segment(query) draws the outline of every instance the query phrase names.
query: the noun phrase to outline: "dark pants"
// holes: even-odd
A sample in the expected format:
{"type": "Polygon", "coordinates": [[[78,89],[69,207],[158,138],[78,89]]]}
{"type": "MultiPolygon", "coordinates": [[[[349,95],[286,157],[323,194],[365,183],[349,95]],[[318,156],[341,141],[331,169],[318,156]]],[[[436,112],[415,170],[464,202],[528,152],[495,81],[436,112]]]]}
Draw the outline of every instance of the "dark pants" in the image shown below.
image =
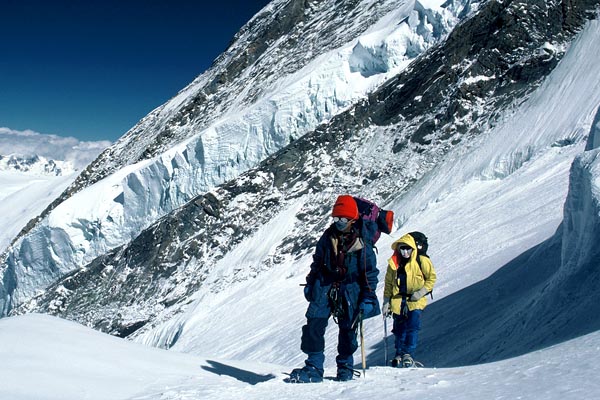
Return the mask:
{"type": "MultiPolygon", "coordinates": [[[[324,337],[329,318],[307,318],[307,323],[302,329],[301,346],[301,350],[308,355],[307,364],[315,367],[323,372],[325,342],[324,337]]],[[[344,365],[353,366],[353,353],[358,349],[357,334],[356,330],[351,327],[352,321],[345,319],[339,319],[338,346],[337,345],[338,354],[336,361],[338,365],[344,365]]]]}
{"type": "Polygon", "coordinates": [[[406,317],[395,314],[393,316],[393,332],[395,336],[395,341],[396,355],[400,355],[409,354],[413,357],[417,346],[418,336],[421,325],[421,316],[422,310],[412,310],[414,311],[409,311],[406,317]]]}

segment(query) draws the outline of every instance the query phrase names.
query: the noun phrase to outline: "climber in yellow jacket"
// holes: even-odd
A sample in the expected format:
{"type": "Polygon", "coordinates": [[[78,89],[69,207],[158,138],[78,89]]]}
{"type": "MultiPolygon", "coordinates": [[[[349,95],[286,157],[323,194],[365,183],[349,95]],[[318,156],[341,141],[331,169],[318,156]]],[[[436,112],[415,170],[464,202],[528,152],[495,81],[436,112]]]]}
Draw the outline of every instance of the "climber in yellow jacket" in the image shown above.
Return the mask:
{"type": "Polygon", "coordinates": [[[436,274],[432,263],[428,256],[418,255],[416,240],[409,234],[406,234],[392,244],[391,248],[394,252],[388,262],[388,266],[385,278],[384,296],[382,310],[384,318],[391,314],[393,318],[393,331],[395,338],[396,357],[392,360],[392,367],[405,368],[416,366],[413,357],[416,349],[421,322],[421,314],[427,303],[426,295],[432,291],[436,280],[436,274]]]}

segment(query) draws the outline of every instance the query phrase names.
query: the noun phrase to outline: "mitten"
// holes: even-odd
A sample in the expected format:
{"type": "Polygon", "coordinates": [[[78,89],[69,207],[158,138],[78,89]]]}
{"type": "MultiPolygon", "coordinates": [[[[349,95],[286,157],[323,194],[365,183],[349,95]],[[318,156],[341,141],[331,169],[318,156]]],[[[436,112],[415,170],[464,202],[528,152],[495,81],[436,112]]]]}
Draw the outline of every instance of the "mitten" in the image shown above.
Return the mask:
{"type": "Polygon", "coordinates": [[[382,310],[381,310],[384,317],[386,317],[390,315],[391,314],[390,305],[390,299],[385,297],[384,297],[383,301],[382,310]]]}
{"type": "Polygon", "coordinates": [[[415,292],[411,295],[410,300],[414,302],[419,300],[420,299],[428,293],[428,289],[425,287],[422,288],[415,292]]]}

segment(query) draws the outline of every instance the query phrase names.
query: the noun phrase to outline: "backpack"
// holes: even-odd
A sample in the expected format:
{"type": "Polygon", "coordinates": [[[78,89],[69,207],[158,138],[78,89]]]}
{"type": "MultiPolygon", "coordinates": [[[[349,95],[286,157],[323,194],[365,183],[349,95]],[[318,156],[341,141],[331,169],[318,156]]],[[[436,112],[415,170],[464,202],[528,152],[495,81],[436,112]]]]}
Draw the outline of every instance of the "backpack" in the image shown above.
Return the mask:
{"type": "Polygon", "coordinates": [[[393,211],[381,209],[374,203],[365,199],[357,197],[353,197],[357,205],[359,213],[359,219],[361,222],[360,229],[362,238],[373,245],[377,242],[382,232],[386,234],[391,233],[393,226],[394,215],[393,211]]]}
{"type": "MultiPolygon", "coordinates": [[[[417,231],[415,231],[408,234],[413,237],[417,246],[417,262],[422,272],[421,256],[429,258],[429,255],[427,254],[428,246],[428,239],[424,233],[417,231]]],[[[432,291],[428,292],[432,299],[433,299],[432,291]]]]}
{"type": "Polygon", "coordinates": [[[430,257],[427,255],[428,245],[428,239],[425,234],[421,233],[423,232],[413,231],[415,232],[410,232],[409,235],[413,237],[417,246],[418,255],[423,256],[430,257]]]}

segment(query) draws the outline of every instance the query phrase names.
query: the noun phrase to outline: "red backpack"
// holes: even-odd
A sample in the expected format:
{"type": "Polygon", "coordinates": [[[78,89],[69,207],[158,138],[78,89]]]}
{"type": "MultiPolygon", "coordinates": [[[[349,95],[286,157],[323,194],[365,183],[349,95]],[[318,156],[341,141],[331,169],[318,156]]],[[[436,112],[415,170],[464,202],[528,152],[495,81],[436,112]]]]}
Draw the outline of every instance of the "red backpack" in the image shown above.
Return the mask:
{"type": "Polygon", "coordinates": [[[377,242],[382,232],[388,235],[392,231],[394,215],[393,211],[381,209],[374,203],[365,199],[357,197],[353,197],[357,205],[359,213],[359,219],[361,223],[360,229],[363,240],[370,242],[373,246],[377,242]]]}

